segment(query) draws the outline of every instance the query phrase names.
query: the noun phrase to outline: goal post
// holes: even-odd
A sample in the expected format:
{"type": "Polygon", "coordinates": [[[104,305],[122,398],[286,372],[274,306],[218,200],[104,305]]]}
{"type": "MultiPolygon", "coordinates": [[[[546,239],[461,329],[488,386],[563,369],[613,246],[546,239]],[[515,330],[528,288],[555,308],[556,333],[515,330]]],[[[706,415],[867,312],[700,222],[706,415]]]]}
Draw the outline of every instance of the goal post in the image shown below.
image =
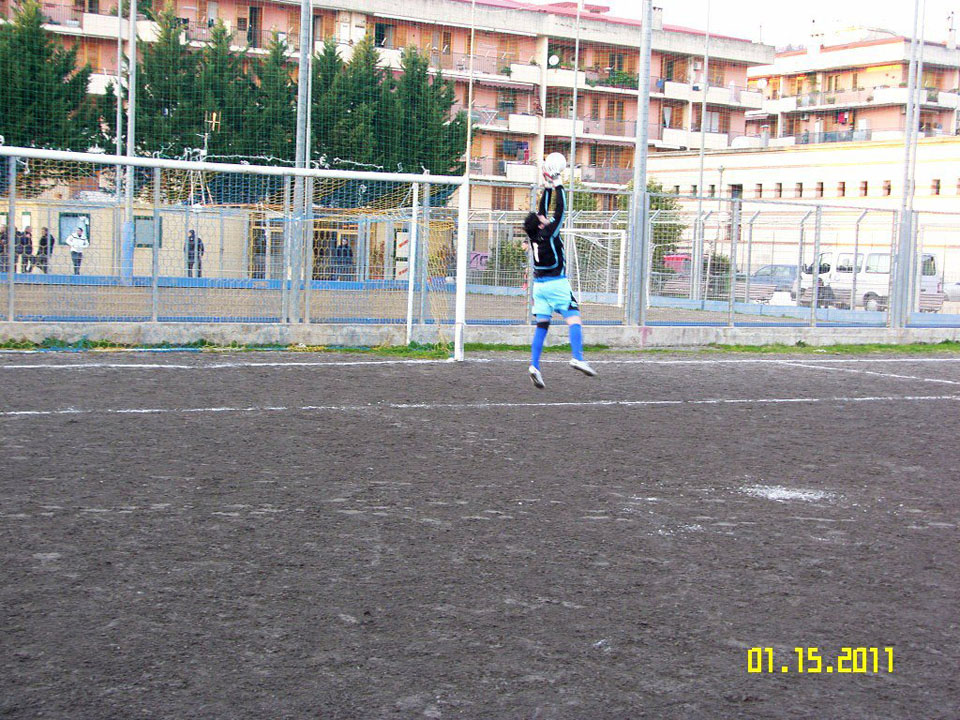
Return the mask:
{"type": "Polygon", "coordinates": [[[625,263],[627,230],[604,228],[575,228],[562,230],[562,235],[567,253],[567,274],[579,302],[613,305],[623,308],[625,297],[626,273],[625,263]]]}

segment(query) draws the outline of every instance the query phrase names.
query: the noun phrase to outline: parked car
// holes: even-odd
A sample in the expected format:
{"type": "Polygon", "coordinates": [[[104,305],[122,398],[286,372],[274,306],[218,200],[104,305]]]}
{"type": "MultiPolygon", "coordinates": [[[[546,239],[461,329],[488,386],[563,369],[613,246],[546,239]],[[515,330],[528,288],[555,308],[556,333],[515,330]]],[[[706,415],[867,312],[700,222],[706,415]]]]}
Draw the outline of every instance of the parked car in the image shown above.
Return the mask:
{"type": "Polygon", "coordinates": [[[795,291],[797,272],[797,266],[785,264],[773,264],[762,266],[748,278],[751,284],[763,284],[767,285],[774,284],[776,291],[795,291]]]}
{"type": "Polygon", "coordinates": [[[960,282],[955,282],[953,283],[944,284],[943,291],[947,300],[952,301],[960,301],[960,282]]]}

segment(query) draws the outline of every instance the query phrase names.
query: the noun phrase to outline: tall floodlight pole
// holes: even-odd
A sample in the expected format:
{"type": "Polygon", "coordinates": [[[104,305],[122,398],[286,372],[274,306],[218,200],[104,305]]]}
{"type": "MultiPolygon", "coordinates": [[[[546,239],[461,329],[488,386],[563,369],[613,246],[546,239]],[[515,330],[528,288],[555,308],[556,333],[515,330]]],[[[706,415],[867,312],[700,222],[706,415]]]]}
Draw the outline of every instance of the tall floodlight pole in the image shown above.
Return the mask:
{"type": "Polygon", "coordinates": [[[709,84],[710,11],[711,2],[707,0],[705,41],[703,61],[703,74],[701,85],[703,95],[701,106],[700,133],[699,168],[699,176],[697,188],[697,212],[694,230],[694,244],[691,273],[692,277],[692,299],[700,299],[700,286],[702,270],[702,259],[704,235],[704,229],[701,225],[705,153],[705,135],[707,111],[707,99],[709,84]]]}
{"type": "Polygon", "coordinates": [[[577,5],[575,39],[574,74],[572,104],[571,112],[572,118],[572,125],[570,149],[570,180],[569,201],[570,205],[567,215],[568,227],[572,228],[573,222],[573,205],[575,191],[577,119],[578,90],[581,17],[584,0],[578,0],[577,5]]]}
{"type": "Polygon", "coordinates": [[[913,145],[916,141],[917,115],[916,91],[918,62],[918,23],[920,11],[920,0],[915,0],[913,27],[907,91],[906,124],[904,136],[903,183],[899,223],[898,245],[894,278],[894,288],[890,304],[890,324],[894,327],[904,327],[908,318],[910,299],[908,289],[911,279],[912,259],[914,255],[913,216],[912,212],[914,188],[911,163],[913,151],[913,145]]]}
{"type": "MultiPolygon", "coordinates": [[[[464,361],[464,333],[466,321],[466,302],[467,256],[469,239],[470,165],[471,160],[473,85],[474,80],[475,30],[475,20],[476,0],[471,0],[471,18],[468,91],[467,106],[468,125],[465,155],[464,181],[459,190],[456,248],[456,288],[455,292],[454,361],[464,361]]],[[[429,231],[425,235],[429,240],[429,231]]]]}
{"type": "Polygon", "coordinates": [[[649,137],[650,87],[652,33],[652,0],[643,0],[642,31],[638,88],[638,116],[635,134],[636,141],[631,209],[633,231],[629,239],[630,245],[627,253],[629,272],[626,324],[646,325],[647,287],[649,249],[654,239],[648,237],[649,229],[647,216],[648,204],[646,200],[648,143],[649,137]]]}
{"type": "MultiPolygon", "coordinates": [[[[136,23],[137,11],[137,0],[130,0],[129,17],[128,85],[127,101],[127,132],[126,155],[132,158],[135,154],[136,102],[136,87],[137,65],[136,49],[137,35],[136,23]]],[[[125,222],[129,224],[127,231],[132,233],[133,213],[133,197],[134,185],[133,176],[134,168],[131,164],[127,166],[125,194],[126,200],[126,213],[125,222]]]]}
{"type": "MultiPolygon", "coordinates": [[[[295,154],[295,168],[307,168],[309,136],[309,115],[311,76],[311,62],[312,54],[310,45],[312,25],[312,9],[310,0],[300,0],[300,26],[298,76],[297,122],[295,154]]],[[[298,255],[302,255],[307,237],[304,219],[306,205],[305,196],[305,178],[298,175],[294,181],[293,220],[292,245],[296,245],[299,251],[291,249],[291,257],[284,263],[289,277],[299,288],[299,274],[295,276],[294,269],[297,265],[292,259],[298,255]]],[[[296,321],[299,313],[299,303],[290,302],[290,321],[296,321]]]]}

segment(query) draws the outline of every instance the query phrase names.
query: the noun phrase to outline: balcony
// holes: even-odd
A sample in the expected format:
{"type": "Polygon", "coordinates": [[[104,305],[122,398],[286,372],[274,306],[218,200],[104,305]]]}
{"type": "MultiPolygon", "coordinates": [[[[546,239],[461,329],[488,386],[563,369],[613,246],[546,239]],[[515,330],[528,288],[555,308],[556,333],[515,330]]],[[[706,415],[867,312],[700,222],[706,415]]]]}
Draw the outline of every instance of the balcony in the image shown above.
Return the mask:
{"type": "Polygon", "coordinates": [[[582,182],[619,185],[625,185],[633,179],[634,173],[633,168],[615,167],[605,167],[583,166],[580,171],[582,182]]]}
{"type": "Polygon", "coordinates": [[[80,28],[83,13],[78,9],[72,6],[60,5],[52,3],[43,3],[41,11],[48,24],[80,28]]]}
{"type": "Polygon", "coordinates": [[[537,166],[533,163],[485,157],[471,158],[470,167],[470,174],[478,176],[505,178],[511,181],[528,183],[536,181],[537,175],[537,166]]]}
{"type": "Polygon", "coordinates": [[[604,118],[600,119],[594,119],[586,118],[581,121],[584,134],[616,137],[633,139],[636,134],[636,122],[611,119],[604,118]]]}
{"type": "MultiPolygon", "coordinates": [[[[691,130],[668,128],[664,128],[662,132],[662,141],[664,145],[697,149],[701,147],[701,134],[699,130],[691,130]]],[[[724,149],[728,147],[729,141],[729,133],[721,132],[705,132],[703,136],[703,146],[707,149],[724,149]]]]}
{"type": "MultiPolygon", "coordinates": [[[[549,135],[556,135],[569,137],[574,131],[574,123],[569,117],[548,117],[543,120],[544,134],[549,135]]],[[[584,120],[577,120],[576,125],[576,135],[582,135],[584,131],[584,120]]]]}

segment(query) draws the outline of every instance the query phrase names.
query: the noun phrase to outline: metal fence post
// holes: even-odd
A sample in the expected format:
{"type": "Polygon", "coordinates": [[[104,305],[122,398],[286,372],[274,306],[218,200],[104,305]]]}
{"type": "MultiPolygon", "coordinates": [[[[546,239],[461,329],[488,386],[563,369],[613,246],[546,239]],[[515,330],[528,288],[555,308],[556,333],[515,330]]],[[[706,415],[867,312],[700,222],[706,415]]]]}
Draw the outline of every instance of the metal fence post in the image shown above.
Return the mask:
{"type": "Polygon", "coordinates": [[[464,361],[464,339],[466,320],[466,290],[468,255],[469,213],[469,198],[470,190],[469,175],[465,174],[463,183],[459,189],[459,194],[456,243],[456,267],[455,310],[454,343],[454,361],[464,361]]]}
{"type": "MultiPolygon", "coordinates": [[[[805,224],[813,211],[808,211],[800,220],[799,225],[800,231],[798,247],[797,279],[797,301],[798,307],[802,297],[802,280],[803,258],[805,234],[805,224]]],[[[811,294],[812,297],[812,289],[811,294]]]]}
{"type": "Polygon", "coordinates": [[[869,212],[869,210],[864,210],[858,218],[855,224],[854,246],[852,268],[852,284],[850,302],[850,310],[855,310],[857,306],[857,277],[861,268],[858,258],[860,233],[861,223],[869,212]]]}
{"type": "Polygon", "coordinates": [[[728,288],[729,296],[729,309],[728,326],[734,327],[734,307],[736,284],[736,263],[738,239],[740,231],[741,203],[743,202],[738,198],[733,198],[731,202],[732,207],[731,228],[731,248],[728,274],[730,287],[728,288]]]}
{"type": "Polygon", "coordinates": [[[304,312],[302,322],[311,323],[311,302],[314,260],[314,234],[315,230],[314,201],[315,178],[307,177],[305,183],[306,221],[304,225],[303,241],[304,245],[300,254],[300,266],[301,270],[298,276],[298,283],[302,283],[304,290],[304,300],[303,304],[304,312]]]}
{"type": "Polygon", "coordinates": [[[412,190],[412,214],[408,241],[407,286],[406,345],[410,345],[413,339],[414,295],[414,276],[416,272],[418,251],[419,220],[419,197],[420,183],[413,183],[412,190]]]}
{"type": "MultiPolygon", "coordinates": [[[[289,322],[290,315],[289,300],[289,284],[292,280],[291,250],[292,246],[292,227],[290,219],[291,184],[289,176],[284,176],[283,181],[283,194],[284,244],[283,273],[281,280],[281,317],[283,322],[289,322]]],[[[266,244],[269,244],[269,229],[264,228],[266,244]]]]}
{"type": "Polygon", "coordinates": [[[649,206],[649,193],[647,193],[647,205],[645,210],[647,217],[647,226],[646,241],[641,248],[644,254],[644,270],[641,275],[641,282],[643,298],[640,306],[638,323],[641,328],[647,326],[650,292],[650,282],[652,275],[652,258],[654,246],[654,223],[663,210],[657,209],[651,213],[649,206]]]}
{"type": "Polygon", "coordinates": [[[418,323],[423,324],[427,315],[427,284],[429,268],[429,260],[431,236],[431,230],[430,226],[432,205],[432,186],[428,183],[424,183],[424,189],[422,201],[423,228],[422,249],[418,254],[417,273],[416,281],[419,289],[419,304],[418,323]]]}
{"type": "Polygon", "coordinates": [[[811,308],[810,327],[816,327],[816,314],[819,303],[820,265],[821,232],[822,220],[822,206],[817,206],[815,218],[815,226],[813,270],[813,274],[811,296],[811,308]]]}
{"type": "Polygon", "coordinates": [[[158,287],[159,265],[159,246],[161,235],[160,203],[161,199],[161,168],[154,168],[153,177],[153,229],[151,275],[151,316],[153,322],[158,322],[159,314],[159,291],[158,287]]]}
{"type": "MultiPolygon", "coordinates": [[[[753,214],[748,222],[747,253],[745,274],[746,274],[744,293],[744,303],[749,297],[751,270],[752,272],[752,258],[753,240],[754,224],[761,212],[758,210],[753,214]]],[[[798,278],[797,299],[799,299],[799,280],[798,278]]]]}
{"type": "Polygon", "coordinates": [[[14,247],[16,242],[16,184],[17,174],[16,167],[17,157],[10,157],[8,165],[8,201],[6,262],[8,281],[8,301],[7,313],[9,322],[13,322],[15,318],[14,287],[15,261],[14,247]]]}

